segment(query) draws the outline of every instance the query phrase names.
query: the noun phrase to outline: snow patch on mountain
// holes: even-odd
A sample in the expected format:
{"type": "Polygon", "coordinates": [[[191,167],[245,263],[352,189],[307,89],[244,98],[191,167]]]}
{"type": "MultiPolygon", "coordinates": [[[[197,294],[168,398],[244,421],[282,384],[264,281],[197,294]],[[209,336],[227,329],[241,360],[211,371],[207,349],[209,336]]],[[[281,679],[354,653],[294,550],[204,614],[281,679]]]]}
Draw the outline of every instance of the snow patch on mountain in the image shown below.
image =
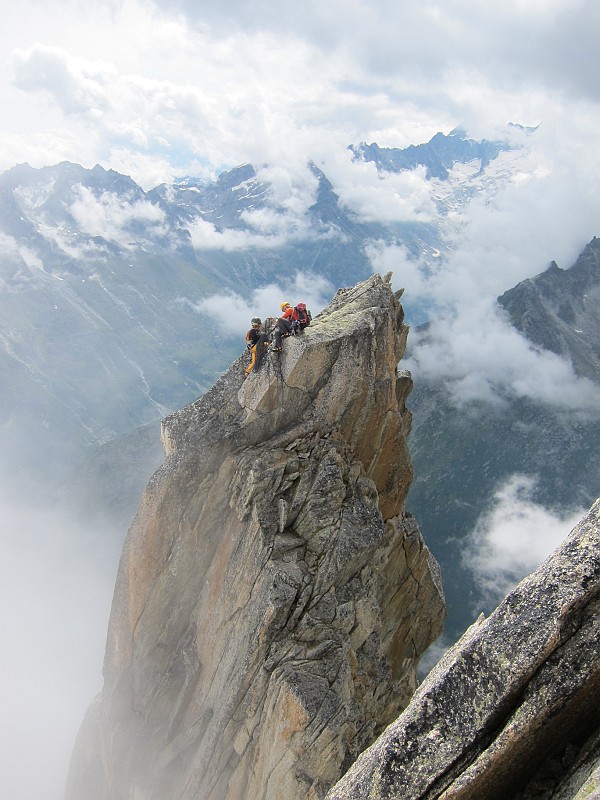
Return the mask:
{"type": "Polygon", "coordinates": [[[43,181],[33,184],[17,186],[14,191],[15,196],[24,211],[29,212],[35,211],[45,203],[51,195],[54,190],[56,183],[56,179],[51,177],[43,181]]]}

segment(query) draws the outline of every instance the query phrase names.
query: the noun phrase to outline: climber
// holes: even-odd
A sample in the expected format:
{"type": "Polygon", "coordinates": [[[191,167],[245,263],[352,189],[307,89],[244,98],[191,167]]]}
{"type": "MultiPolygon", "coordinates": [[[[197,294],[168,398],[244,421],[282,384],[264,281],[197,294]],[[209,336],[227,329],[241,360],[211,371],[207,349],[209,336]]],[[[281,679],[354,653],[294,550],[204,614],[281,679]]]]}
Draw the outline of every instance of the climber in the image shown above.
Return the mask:
{"type": "Polygon", "coordinates": [[[273,334],[273,339],[271,347],[273,351],[278,352],[282,350],[282,337],[287,337],[293,333],[293,318],[294,310],[288,302],[282,302],[280,307],[282,312],[281,316],[277,320],[273,334]]]}
{"type": "Polygon", "coordinates": [[[264,353],[268,345],[268,336],[261,329],[262,322],[260,318],[255,317],[251,321],[251,327],[246,334],[246,347],[251,353],[251,359],[249,364],[245,371],[245,378],[249,375],[252,370],[259,367],[264,353]]]}
{"type": "Polygon", "coordinates": [[[246,346],[249,351],[257,342],[260,336],[260,330],[262,322],[260,318],[256,317],[251,319],[251,328],[247,331],[246,336],[246,346]]]}

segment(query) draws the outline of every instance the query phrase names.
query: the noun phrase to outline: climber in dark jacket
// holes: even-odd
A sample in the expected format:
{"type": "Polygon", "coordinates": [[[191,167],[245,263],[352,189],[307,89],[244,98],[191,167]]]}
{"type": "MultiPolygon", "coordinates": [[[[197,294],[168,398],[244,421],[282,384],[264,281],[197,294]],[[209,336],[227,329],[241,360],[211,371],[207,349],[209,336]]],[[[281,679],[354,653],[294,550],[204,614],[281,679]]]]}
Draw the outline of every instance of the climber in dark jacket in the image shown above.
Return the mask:
{"type": "Polygon", "coordinates": [[[252,318],[251,323],[251,328],[247,331],[245,339],[247,349],[250,350],[256,344],[260,337],[261,331],[261,325],[262,323],[260,318],[252,318]]]}
{"type": "Polygon", "coordinates": [[[282,350],[282,337],[291,335],[293,330],[293,323],[292,325],[294,311],[291,305],[287,302],[281,302],[281,308],[282,314],[278,319],[273,334],[272,350],[277,352],[282,350]]]}
{"type": "Polygon", "coordinates": [[[262,359],[262,356],[268,344],[268,338],[261,328],[262,323],[260,318],[252,318],[251,323],[252,327],[246,332],[246,347],[251,353],[251,360],[245,371],[245,377],[247,377],[253,369],[258,368],[262,359]]]}

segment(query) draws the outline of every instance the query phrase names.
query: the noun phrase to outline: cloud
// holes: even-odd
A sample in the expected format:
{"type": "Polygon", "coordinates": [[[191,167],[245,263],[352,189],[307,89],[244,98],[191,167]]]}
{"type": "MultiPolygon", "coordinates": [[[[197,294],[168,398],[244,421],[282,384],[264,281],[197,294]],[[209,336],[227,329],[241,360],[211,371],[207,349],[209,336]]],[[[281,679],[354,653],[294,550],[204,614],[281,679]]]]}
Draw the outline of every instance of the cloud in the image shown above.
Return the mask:
{"type": "Polygon", "coordinates": [[[257,232],[228,228],[218,228],[211,223],[200,218],[191,223],[188,227],[193,246],[198,250],[222,250],[226,252],[241,251],[249,249],[273,249],[299,238],[313,238],[314,234],[305,225],[300,231],[295,222],[285,215],[268,210],[251,214],[245,214],[246,221],[260,228],[265,232],[257,232]]]}
{"type": "Polygon", "coordinates": [[[302,161],[296,164],[292,163],[285,166],[278,164],[261,166],[257,170],[256,181],[269,184],[269,198],[273,206],[282,207],[288,212],[300,217],[304,216],[317,200],[319,181],[317,177],[306,162],[302,161]]]}
{"type": "Polygon", "coordinates": [[[422,167],[397,173],[385,172],[378,173],[374,163],[351,159],[353,155],[344,147],[336,154],[331,154],[324,162],[325,173],[332,182],[343,206],[361,222],[376,222],[387,223],[415,221],[420,222],[430,222],[438,216],[430,186],[425,176],[426,170],[422,167]]]}
{"type": "MultiPolygon", "coordinates": [[[[600,166],[600,161],[591,136],[578,129],[579,125],[560,118],[555,122],[564,129],[559,134],[544,125],[526,140],[517,134],[519,150],[502,154],[479,179],[454,171],[454,179],[446,185],[431,181],[429,192],[443,198],[450,208],[448,216],[440,219],[447,249],[442,258],[417,261],[401,266],[421,278],[414,286],[422,299],[435,306],[466,305],[483,297],[496,297],[522,280],[545,270],[552,259],[569,267],[593,235],[600,215],[600,199],[593,177],[600,166]],[[575,138],[583,149],[575,153],[570,143],[575,138]]],[[[374,267],[384,256],[384,250],[375,248],[373,252],[374,267]]]]}
{"type": "Polygon", "coordinates": [[[319,229],[306,217],[301,217],[272,208],[267,207],[259,210],[244,212],[240,215],[242,220],[254,230],[244,230],[232,228],[220,228],[199,217],[187,226],[189,231],[193,246],[198,250],[210,250],[214,249],[232,252],[250,249],[273,249],[282,247],[293,242],[323,239],[340,238],[344,235],[332,225],[319,229]]]}
{"type": "Polygon", "coordinates": [[[554,4],[554,16],[542,23],[541,36],[528,45],[522,38],[518,43],[517,62],[523,64],[530,74],[549,84],[561,87],[566,94],[575,94],[597,102],[600,98],[600,90],[592,75],[598,68],[597,32],[600,28],[600,9],[594,0],[580,0],[574,3],[558,2],[554,4]]]}
{"type": "Polygon", "coordinates": [[[450,400],[458,407],[481,401],[496,405],[518,398],[530,399],[555,408],[596,416],[600,413],[600,401],[596,385],[587,379],[577,377],[569,363],[553,353],[535,348],[509,324],[491,300],[483,299],[454,316],[448,315],[434,321],[429,332],[412,332],[411,354],[404,365],[414,373],[416,380],[444,382],[450,400]]]}
{"type": "Polygon", "coordinates": [[[44,265],[38,253],[34,248],[17,241],[11,236],[0,231],[0,265],[4,278],[0,278],[0,291],[5,292],[19,291],[24,285],[36,283],[40,276],[39,273],[45,273],[44,265]]]}
{"type": "Polygon", "coordinates": [[[441,252],[424,251],[416,258],[402,244],[373,241],[365,249],[375,271],[394,271],[394,286],[404,288],[410,325],[412,308],[419,323],[425,314],[432,324],[425,335],[413,329],[409,340],[412,356],[407,366],[413,371],[415,380],[444,380],[451,398],[457,405],[480,400],[498,404],[515,397],[525,397],[558,407],[597,414],[600,409],[596,391],[589,381],[578,379],[568,363],[553,354],[535,348],[509,325],[495,302],[498,296],[523,280],[544,271],[553,259],[567,269],[598,230],[597,221],[600,217],[600,197],[594,182],[600,163],[591,139],[580,129],[575,138],[586,146],[576,152],[568,146],[569,132],[583,125],[579,120],[557,129],[541,127],[533,136],[516,140],[522,149],[505,155],[479,178],[463,174],[461,181],[445,185],[431,183],[431,193],[445,192],[451,210],[446,218],[439,218],[445,247],[441,252]],[[483,181],[485,192],[478,190],[483,181]]]}
{"type": "Polygon", "coordinates": [[[0,231],[0,254],[4,257],[14,258],[18,256],[20,246],[16,239],[8,234],[0,231]]]}
{"type": "Polygon", "coordinates": [[[513,475],[496,491],[492,507],[479,518],[469,538],[463,556],[464,563],[474,575],[485,603],[493,607],[521,580],[537,568],[563,540],[584,515],[588,509],[564,509],[561,514],[547,509],[531,500],[535,484],[534,478],[521,475],[513,475]]]}
{"type": "Polygon", "coordinates": [[[70,258],[76,260],[81,260],[92,257],[100,257],[106,255],[108,247],[96,241],[89,240],[77,241],[74,238],[71,231],[64,228],[40,225],[39,230],[42,236],[46,239],[51,242],[70,258]]]}
{"type": "Polygon", "coordinates": [[[96,114],[105,109],[108,104],[107,87],[114,78],[114,68],[110,64],[98,61],[92,62],[72,56],[59,48],[36,44],[27,51],[15,50],[12,59],[15,86],[26,91],[41,90],[51,93],[67,114],[76,113],[96,114]]]}
{"type": "Polygon", "coordinates": [[[146,233],[150,236],[158,236],[167,235],[168,229],[165,223],[165,214],[160,207],[144,199],[127,202],[114,193],[104,192],[98,197],[87,187],[79,185],[73,188],[77,198],[72,204],[69,210],[83,233],[115,241],[124,246],[131,244],[132,239],[138,238],[146,233]]]}
{"type": "MultiPolygon", "coordinates": [[[[410,302],[416,304],[422,299],[427,306],[431,307],[432,286],[437,270],[435,261],[441,257],[438,252],[432,253],[430,261],[420,258],[415,258],[404,244],[398,243],[390,245],[383,241],[374,239],[367,242],[364,249],[366,255],[375,271],[385,274],[392,271],[395,288],[403,288],[410,302]]],[[[433,306],[433,316],[441,304],[438,300],[433,306]]]]}
{"type": "Polygon", "coordinates": [[[3,767],[0,783],[3,796],[18,800],[42,797],[52,800],[61,800],[74,741],[87,707],[102,685],[101,669],[106,629],[117,561],[117,543],[111,543],[100,533],[79,529],[59,512],[40,506],[35,510],[30,499],[16,498],[3,490],[0,499],[0,601],[6,612],[3,616],[3,647],[5,655],[0,664],[0,705],[3,723],[0,732],[3,767]]]}
{"type": "Polygon", "coordinates": [[[282,280],[280,284],[272,283],[258,288],[252,292],[249,298],[244,298],[236,294],[216,294],[202,300],[198,303],[190,303],[197,313],[211,317],[222,334],[230,336],[244,336],[250,325],[251,318],[257,316],[264,320],[268,316],[280,316],[280,305],[284,300],[294,305],[298,302],[305,302],[314,317],[330,300],[334,292],[332,286],[322,277],[308,273],[298,273],[291,278],[282,280]]]}
{"type": "Polygon", "coordinates": [[[316,203],[319,184],[317,177],[307,163],[297,165],[291,164],[284,167],[275,165],[259,167],[256,174],[256,181],[268,187],[260,207],[243,209],[240,213],[240,220],[245,224],[246,229],[216,226],[200,217],[187,226],[195,249],[220,249],[226,251],[237,251],[251,248],[262,249],[278,248],[293,242],[335,239],[343,238],[344,234],[333,225],[319,225],[309,213],[312,206],[316,203]]]}
{"type": "Polygon", "coordinates": [[[565,89],[595,96],[598,88],[591,83],[599,62],[593,32],[598,30],[598,10],[593,1],[554,0],[491,2],[474,6],[470,0],[449,0],[445,4],[419,3],[398,4],[390,0],[380,0],[375,4],[360,2],[350,5],[334,0],[326,4],[310,0],[300,7],[289,0],[279,3],[276,16],[267,0],[249,5],[241,2],[228,3],[226,8],[211,0],[200,7],[188,0],[179,0],[176,6],[187,14],[189,19],[208,26],[219,35],[225,31],[272,32],[282,36],[293,34],[323,52],[346,55],[354,64],[354,71],[373,80],[379,78],[396,79],[402,87],[405,82],[424,94],[427,86],[439,86],[450,69],[458,65],[470,65],[471,69],[493,78],[496,84],[528,85],[532,82],[554,85],[559,74],[565,89]],[[577,43],[582,47],[583,63],[577,67],[577,43]]]}
{"type": "MultiPolygon", "coordinates": [[[[598,12],[590,1],[492,2],[476,8],[466,0],[453,0],[443,6],[382,0],[375,5],[309,2],[301,7],[288,1],[280,4],[274,16],[271,3],[185,3],[130,0],[110,4],[24,0],[4,16],[0,42],[12,65],[0,80],[0,112],[4,121],[0,150],[6,160],[24,153],[32,164],[49,163],[51,157],[120,168],[146,187],[160,166],[161,180],[202,167],[208,175],[239,163],[303,163],[362,140],[390,146],[407,146],[463,123],[478,133],[523,116],[547,118],[554,108],[574,109],[578,101],[598,101],[594,79],[598,57],[592,32],[597,28],[598,12]],[[581,45],[585,65],[572,53],[581,45]]],[[[407,187],[398,186],[396,193],[401,200],[407,187]]]]}

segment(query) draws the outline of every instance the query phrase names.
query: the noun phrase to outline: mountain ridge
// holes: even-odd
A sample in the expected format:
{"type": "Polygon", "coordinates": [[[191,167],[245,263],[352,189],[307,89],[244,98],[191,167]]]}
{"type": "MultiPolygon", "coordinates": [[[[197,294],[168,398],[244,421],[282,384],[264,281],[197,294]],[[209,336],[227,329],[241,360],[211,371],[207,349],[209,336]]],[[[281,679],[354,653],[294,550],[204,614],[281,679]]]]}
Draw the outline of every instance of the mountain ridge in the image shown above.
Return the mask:
{"type": "Polygon", "coordinates": [[[40,467],[40,449],[57,474],[86,457],[92,448],[163,415],[205,390],[234,355],[236,346],[232,337],[219,334],[209,316],[193,311],[202,299],[221,292],[245,296],[261,285],[310,270],[337,287],[363,280],[373,272],[364,248],[367,241],[401,242],[413,256],[444,247],[434,225],[422,223],[379,223],[362,221],[344,207],[326,175],[314,165],[310,168],[314,181],[314,200],[297,219],[272,198],[270,187],[250,164],[237,166],[206,186],[190,178],[145,191],[129,177],[96,164],[91,170],[65,160],[58,165],[37,169],[22,163],[0,175],[0,278],[2,313],[0,366],[8,388],[0,408],[5,424],[0,444],[12,457],[11,471],[45,477],[40,467]],[[267,209],[275,225],[290,226],[291,237],[261,228],[253,214],[267,209]],[[217,241],[206,241],[193,229],[200,221],[217,241]],[[222,236],[237,233],[245,237],[228,250],[222,236]],[[32,431],[16,442],[11,430],[32,431]],[[115,388],[109,396],[106,391],[107,382],[115,388]]]}
{"type": "Polygon", "coordinates": [[[428,179],[435,178],[446,180],[449,176],[449,170],[457,163],[466,163],[476,160],[480,162],[479,174],[483,173],[486,167],[502,152],[513,148],[507,141],[494,142],[485,140],[478,141],[467,138],[466,133],[463,129],[458,128],[445,135],[439,131],[426,144],[410,145],[405,148],[381,148],[375,143],[368,144],[364,143],[349,148],[356,158],[374,162],[380,170],[395,172],[413,169],[419,166],[425,167],[428,179]]]}
{"type": "Polygon", "coordinates": [[[576,373],[600,384],[600,315],[597,310],[600,305],[600,240],[594,237],[586,246],[573,265],[568,270],[560,269],[555,261],[541,274],[522,282],[499,297],[497,302],[505,309],[513,326],[520,331],[534,344],[570,360],[576,373]]]}

